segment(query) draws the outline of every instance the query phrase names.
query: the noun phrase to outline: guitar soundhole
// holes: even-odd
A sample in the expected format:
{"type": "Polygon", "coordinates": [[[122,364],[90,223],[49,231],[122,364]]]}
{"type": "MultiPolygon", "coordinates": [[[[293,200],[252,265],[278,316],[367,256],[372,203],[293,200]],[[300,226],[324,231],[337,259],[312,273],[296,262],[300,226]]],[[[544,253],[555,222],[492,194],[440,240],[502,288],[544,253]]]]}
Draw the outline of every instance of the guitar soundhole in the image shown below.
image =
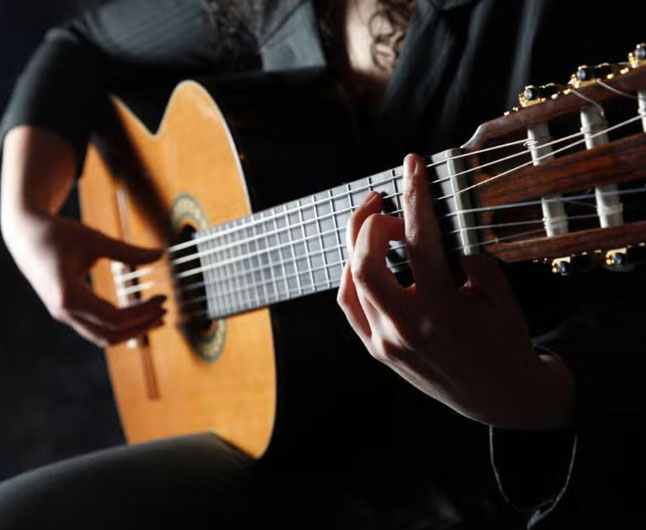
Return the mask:
{"type": "MultiPolygon", "coordinates": [[[[197,245],[188,245],[173,253],[176,292],[180,308],[183,333],[197,355],[206,361],[216,361],[222,353],[226,334],[226,321],[222,319],[213,319],[209,317],[207,293],[206,284],[207,280],[200,269],[202,264],[197,254],[197,245]]],[[[175,235],[174,244],[179,245],[192,241],[196,232],[205,229],[208,225],[205,215],[196,200],[190,194],[181,194],[174,201],[171,220],[175,235]]]]}
{"type": "MultiPolygon", "coordinates": [[[[178,278],[176,284],[186,329],[188,333],[206,334],[213,325],[213,320],[208,317],[207,297],[204,277],[201,273],[191,274],[195,269],[199,268],[200,263],[199,259],[192,259],[176,266],[175,271],[178,278]],[[188,272],[189,276],[181,277],[188,272]]],[[[190,241],[197,230],[191,224],[184,225],[179,233],[178,244],[190,241]]],[[[175,258],[186,258],[195,253],[196,249],[193,245],[175,253],[175,258]]]]}

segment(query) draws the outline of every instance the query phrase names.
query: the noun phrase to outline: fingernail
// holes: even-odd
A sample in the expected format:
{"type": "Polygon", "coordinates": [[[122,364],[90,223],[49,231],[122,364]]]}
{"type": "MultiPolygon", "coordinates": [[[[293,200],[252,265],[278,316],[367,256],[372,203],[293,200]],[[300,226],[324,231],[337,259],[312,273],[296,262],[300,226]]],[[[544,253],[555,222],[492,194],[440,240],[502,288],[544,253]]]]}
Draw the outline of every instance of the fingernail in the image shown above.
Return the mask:
{"type": "Polygon", "coordinates": [[[405,157],[404,162],[404,174],[410,176],[414,175],[417,169],[417,159],[414,155],[410,154],[405,157]]]}
{"type": "Polygon", "coordinates": [[[370,191],[367,195],[364,201],[366,205],[371,203],[375,201],[381,195],[377,192],[375,191],[370,191]]]}

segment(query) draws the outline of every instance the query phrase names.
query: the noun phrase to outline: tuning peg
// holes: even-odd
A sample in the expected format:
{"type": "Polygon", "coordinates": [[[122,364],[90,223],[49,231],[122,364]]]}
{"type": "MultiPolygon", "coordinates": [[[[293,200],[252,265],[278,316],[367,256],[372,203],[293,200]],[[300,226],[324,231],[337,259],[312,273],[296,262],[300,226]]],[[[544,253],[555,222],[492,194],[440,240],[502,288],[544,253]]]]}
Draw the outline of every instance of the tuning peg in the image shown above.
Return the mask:
{"type": "Polygon", "coordinates": [[[526,86],[522,93],[518,96],[521,107],[523,108],[544,102],[548,99],[557,97],[565,87],[552,83],[539,86],[531,85],[526,86]]]}
{"type": "Polygon", "coordinates": [[[627,66],[622,63],[615,64],[607,63],[602,63],[595,66],[582,65],[578,67],[576,72],[572,74],[568,84],[576,88],[581,88],[593,84],[599,79],[610,78],[623,70],[627,66]]]}
{"type": "Polygon", "coordinates": [[[641,65],[646,64],[646,43],[641,43],[636,46],[634,51],[630,53],[628,57],[631,67],[636,68],[641,65]]]}
{"type": "Polygon", "coordinates": [[[585,253],[553,259],[551,263],[551,268],[553,273],[563,275],[568,275],[577,272],[582,272],[591,269],[593,265],[593,256],[589,253],[585,252],[585,253]]]}
{"type": "Polygon", "coordinates": [[[610,250],[605,253],[605,267],[615,270],[624,271],[632,270],[636,264],[643,263],[646,259],[646,246],[642,244],[637,246],[631,246],[610,250]]]}

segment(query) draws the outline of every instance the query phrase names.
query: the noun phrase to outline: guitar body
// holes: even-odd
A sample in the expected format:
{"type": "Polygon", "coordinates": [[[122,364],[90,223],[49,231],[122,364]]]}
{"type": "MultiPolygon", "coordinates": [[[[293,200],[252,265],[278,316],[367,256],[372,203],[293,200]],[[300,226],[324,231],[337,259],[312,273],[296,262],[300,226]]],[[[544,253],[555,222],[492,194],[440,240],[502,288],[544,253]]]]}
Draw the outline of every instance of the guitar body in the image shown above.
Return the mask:
{"type": "MultiPolygon", "coordinates": [[[[136,346],[121,344],[106,348],[107,359],[123,427],[130,443],[183,434],[212,430],[254,456],[262,454],[270,440],[275,418],[276,398],[275,360],[269,310],[265,309],[227,318],[224,349],[217,362],[208,362],[198,356],[177,323],[179,315],[176,299],[166,290],[168,281],[157,292],[153,289],[147,295],[168,294],[166,325],[149,333],[145,345],[141,340],[136,346]]],[[[123,103],[116,102],[116,110],[125,134],[146,175],[116,175],[95,147],[90,149],[84,175],[79,185],[83,222],[113,237],[146,247],[165,247],[168,239],[168,226],[151,219],[142,197],[131,196],[127,178],[143,178],[157,210],[164,210],[170,221],[174,203],[180,195],[196,198],[211,225],[251,214],[251,208],[237,152],[224,119],[207,91],[200,84],[187,82],[174,92],[158,132],[153,135],[123,103]]],[[[92,281],[98,294],[118,305],[112,270],[108,262],[100,262],[92,272],[92,281]]]]}
{"type": "MultiPolygon", "coordinates": [[[[167,266],[159,283],[145,292],[145,297],[167,294],[165,323],[137,342],[107,347],[106,354],[117,405],[127,440],[131,443],[211,430],[255,458],[268,453],[293,455],[299,451],[323,452],[336,462],[338,454],[384,434],[380,422],[388,406],[394,411],[398,406],[385,381],[397,379],[367,355],[349,329],[331,291],[230,317],[205,331],[220,346],[216,360],[205,360],[180,324],[180,313],[167,266]],[[358,426],[362,437],[350,431],[358,426]]],[[[241,83],[182,82],[170,95],[161,120],[155,116],[146,125],[139,119],[150,111],[135,97],[128,105],[115,97],[104,131],[91,145],[79,189],[83,222],[115,238],[146,247],[165,247],[174,241],[183,223],[197,229],[231,220],[334,184],[354,176],[351,124],[341,134],[329,125],[347,120],[345,112],[326,87],[316,94],[317,75],[265,78],[255,86],[246,79],[241,83]]],[[[99,295],[119,305],[111,262],[100,260],[92,271],[93,287],[99,295]]],[[[397,430],[392,421],[387,430],[397,430]]]]}

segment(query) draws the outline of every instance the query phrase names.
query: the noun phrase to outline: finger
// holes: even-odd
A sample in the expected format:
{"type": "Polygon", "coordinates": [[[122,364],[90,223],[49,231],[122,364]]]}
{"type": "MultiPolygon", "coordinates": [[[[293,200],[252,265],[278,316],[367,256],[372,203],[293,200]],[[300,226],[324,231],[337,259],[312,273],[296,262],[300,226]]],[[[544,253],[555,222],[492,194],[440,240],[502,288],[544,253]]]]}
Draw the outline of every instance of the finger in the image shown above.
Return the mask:
{"type": "MultiPolygon", "coordinates": [[[[389,241],[400,240],[404,237],[404,224],[402,219],[385,215],[371,214],[363,224],[357,238],[351,261],[352,276],[360,302],[363,296],[375,307],[377,311],[389,316],[400,315],[404,308],[404,302],[403,291],[386,262],[386,256],[389,246],[389,241]]],[[[370,308],[362,304],[365,311],[369,312],[370,308]]],[[[370,322],[371,315],[366,314],[370,322]]]]}
{"type": "Polygon", "coordinates": [[[362,225],[368,217],[372,214],[380,212],[382,207],[382,199],[380,194],[374,191],[370,191],[366,196],[363,201],[354,212],[348,221],[348,226],[347,230],[346,243],[350,257],[354,249],[355,243],[362,225]]]}
{"type": "Polygon", "coordinates": [[[162,255],[163,251],[160,249],[154,249],[135,246],[101,234],[96,243],[97,248],[95,250],[97,255],[107,257],[120,262],[134,265],[152,262],[158,260],[162,255]]]}
{"type": "Polygon", "coordinates": [[[352,328],[365,345],[369,341],[371,334],[371,329],[367,318],[357,296],[356,288],[352,279],[351,268],[350,262],[347,262],[344,269],[337,297],[337,301],[352,328]]]}
{"type": "Polygon", "coordinates": [[[133,327],[119,331],[112,330],[81,318],[74,318],[67,323],[83,337],[100,347],[104,347],[120,343],[130,339],[139,337],[150,331],[163,325],[164,321],[162,316],[150,320],[133,327]]]}
{"type": "Polygon", "coordinates": [[[461,264],[467,278],[467,282],[461,287],[461,293],[469,295],[476,295],[484,299],[491,305],[497,304],[506,305],[516,304],[516,299],[510,286],[501,268],[494,257],[486,255],[478,255],[465,258],[461,260],[461,264]]]}
{"type": "Polygon", "coordinates": [[[83,286],[79,291],[73,302],[73,306],[68,309],[71,314],[78,316],[106,328],[119,332],[148,321],[165,313],[162,304],[167,299],[164,295],[159,295],[138,304],[122,308],[118,308],[109,302],[97,296],[89,287],[83,286]]]}
{"type": "Polygon", "coordinates": [[[405,223],[405,238],[407,251],[417,290],[423,293],[433,293],[442,296],[455,296],[456,290],[444,254],[441,235],[428,182],[428,176],[422,159],[418,155],[408,154],[404,160],[404,186],[402,206],[405,223]]]}

